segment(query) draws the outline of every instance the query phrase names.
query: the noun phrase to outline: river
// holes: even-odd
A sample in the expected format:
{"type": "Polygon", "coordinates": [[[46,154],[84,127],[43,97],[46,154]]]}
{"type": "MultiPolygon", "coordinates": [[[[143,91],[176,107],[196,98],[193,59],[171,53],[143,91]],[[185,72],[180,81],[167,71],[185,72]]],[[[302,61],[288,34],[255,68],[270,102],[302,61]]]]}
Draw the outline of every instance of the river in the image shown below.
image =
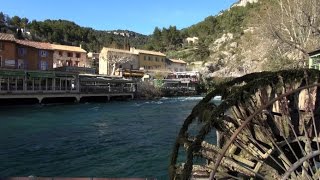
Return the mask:
{"type": "Polygon", "coordinates": [[[154,177],[160,179],[168,179],[168,166],[171,152],[175,139],[184,120],[190,113],[192,109],[202,98],[198,97],[180,97],[178,98],[164,98],[154,101],[137,101],[59,105],[41,105],[6,107],[0,107],[0,177],[19,176],[70,177],[107,177],[111,178],[124,177],[154,177]]]}

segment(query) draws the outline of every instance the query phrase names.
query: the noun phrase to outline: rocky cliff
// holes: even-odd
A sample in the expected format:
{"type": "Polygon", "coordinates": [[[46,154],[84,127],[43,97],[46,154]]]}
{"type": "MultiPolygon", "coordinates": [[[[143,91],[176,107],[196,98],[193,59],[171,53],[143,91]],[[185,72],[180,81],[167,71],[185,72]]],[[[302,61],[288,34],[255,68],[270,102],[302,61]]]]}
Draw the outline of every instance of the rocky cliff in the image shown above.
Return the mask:
{"type": "MultiPolygon", "coordinates": [[[[190,61],[204,61],[204,66],[201,70],[205,77],[228,76],[240,76],[248,73],[264,71],[271,71],[290,68],[305,67],[308,56],[307,52],[320,46],[320,30],[318,35],[306,21],[296,22],[296,24],[291,23],[285,24],[292,21],[286,17],[280,15],[286,10],[280,8],[274,1],[266,0],[242,0],[233,5],[228,11],[224,11],[221,15],[215,17],[214,26],[219,25],[223,30],[218,34],[216,28],[214,33],[206,35],[201,38],[207,45],[210,55],[206,58],[202,59],[195,55],[193,52],[200,48],[198,46],[190,47],[181,51],[182,57],[190,61]],[[305,33],[307,28],[311,32],[315,32],[310,34],[305,33]],[[226,25],[221,26],[221,22],[226,22],[226,25]],[[241,23],[233,23],[241,20],[241,23]],[[300,24],[306,24],[303,28],[300,24]],[[227,26],[231,24],[231,27],[227,26]]],[[[290,17],[294,17],[297,12],[305,11],[305,16],[311,16],[305,7],[311,7],[315,6],[320,7],[320,4],[312,4],[310,0],[306,0],[302,2],[298,1],[292,1],[292,3],[301,3],[305,6],[292,6],[284,3],[282,8],[291,8],[292,14],[290,17]],[[302,9],[293,9],[293,7],[298,8],[302,9]]],[[[315,23],[319,28],[320,21],[315,23]]],[[[204,25],[199,23],[200,27],[204,25]]]]}

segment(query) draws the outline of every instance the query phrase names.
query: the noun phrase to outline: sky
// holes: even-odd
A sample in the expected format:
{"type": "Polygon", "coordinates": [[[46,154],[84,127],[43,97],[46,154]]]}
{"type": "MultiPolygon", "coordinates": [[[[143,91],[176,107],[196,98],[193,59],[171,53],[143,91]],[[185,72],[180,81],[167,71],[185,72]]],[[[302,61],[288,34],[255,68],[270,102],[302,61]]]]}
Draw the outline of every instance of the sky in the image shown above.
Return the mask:
{"type": "Polygon", "coordinates": [[[33,20],[42,21],[46,19],[50,19],[55,20],[60,19],[72,21],[81,26],[88,27],[99,30],[117,30],[117,29],[134,31],[146,35],[152,34],[155,27],[168,27],[171,25],[175,25],[179,29],[188,27],[201,21],[205,18],[211,15],[216,15],[222,10],[227,9],[238,0],[121,0],[123,1],[115,0],[26,0],[0,0],[0,10],[11,17],[16,15],[20,17],[27,17],[30,21],[33,20]]]}

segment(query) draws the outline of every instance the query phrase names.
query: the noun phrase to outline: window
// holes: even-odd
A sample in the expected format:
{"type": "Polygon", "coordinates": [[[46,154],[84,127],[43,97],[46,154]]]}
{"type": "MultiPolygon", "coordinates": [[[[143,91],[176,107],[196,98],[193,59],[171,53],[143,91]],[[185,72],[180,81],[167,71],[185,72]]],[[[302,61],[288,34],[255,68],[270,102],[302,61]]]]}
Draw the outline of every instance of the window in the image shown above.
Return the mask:
{"type": "Polygon", "coordinates": [[[162,62],[164,62],[164,58],[162,58],[162,62]]]}
{"type": "Polygon", "coordinates": [[[26,49],[24,48],[18,48],[18,53],[20,56],[24,56],[26,53],[26,49]]]}
{"type": "Polygon", "coordinates": [[[147,60],[147,56],[144,56],[144,60],[147,60]]]}
{"type": "Polygon", "coordinates": [[[63,52],[61,51],[58,52],[60,57],[61,56],[63,55],[63,52]]]}
{"type": "Polygon", "coordinates": [[[15,60],[5,60],[4,62],[4,66],[7,67],[15,67],[16,63],[15,64],[15,60]]]}
{"type": "Polygon", "coordinates": [[[149,55],[148,60],[151,61],[151,57],[149,55]]]}
{"type": "Polygon", "coordinates": [[[81,56],[81,54],[80,53],[76,53],[76,58],[80,58],[81,56]]]}
{"type": "Polygon", "coordinates": [[[43,50],[40,50],[40,57],[47,57],[47,51],[43,50]]]}
{"type": "Polygon", "coordinates": [[[119,68],[122,68],[122,65],[119,65],[119,68]]]}
{"type": "Polygon", "coordinates": [[[69,52],[68,52],[67,56],[70,57],[74,56],[73,55],[73,53],[69,52]]]}
{"type": "Polygon", "coordinates": [[[4,43],[2,42],[0,42],[0,51],[3,50],[4,50],[4,43]]]}
{"type": "Polygon", "coordinates": [[[130,65],[130,69],[132,70],[133,69],[133,65],[130,65]]]}
{"type": "Polygon", "coordinates": [[[0,56],[0,67],[2,67],[2,62],[3,64],[2,60],[2,56],[0,56]]]}
{"type": "Polygon", "coordinates": [[[40,70],[48,70],[48,63],[45,61],[41,61],[40,64],[40,70]]]}
{"type": "Polygon", "coordinates": [[[23,65],[25,64],[24,61],[25,60],[19,59],[18,62],[18,69],[24,69],[25,66],[23,65]]]}

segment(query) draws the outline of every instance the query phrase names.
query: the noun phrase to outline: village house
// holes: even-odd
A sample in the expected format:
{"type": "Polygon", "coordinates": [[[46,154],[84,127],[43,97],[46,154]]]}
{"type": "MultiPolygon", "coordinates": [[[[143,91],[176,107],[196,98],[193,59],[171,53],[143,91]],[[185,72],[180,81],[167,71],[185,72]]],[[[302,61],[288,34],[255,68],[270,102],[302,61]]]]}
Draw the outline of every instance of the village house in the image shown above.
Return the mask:
{"type": "Polygon", "coordinates": [[[185,61],[178,59],[179,60],[175,59],[166,59],[166,67],[169,71],[174,72],[184,72],[186,71],[186,67],[187,63],[185,61]]]}
{"type": "Polygon", "coordinates": [[[16,68],[16,44],[14,36],[11,34],[0,33],[0,68],[16,68]]]}
{"type": "Polygon", "coordinates": [[[139,61],[138,54],[135,53],[127,50],[124,50],[112,48],[103,48],[99,56],[99,74],[112,75],[116,75],[114,74],[116,71],[123,70],[138,70],[139,68],[139,61]]]}
{"type": "Polygon", "coordinates": [[[16,40],[16,51],[17,49],[16,57],[15,66],[16,64],[16,69],[39,70],[49,70],[53,68],[53,50],[50,43],[39,42],[24,40],[16,40]]]}
{"type": "Polygon", "coordinates": [[[52,49],[49,43],[45,43],[32,41],[22,40],[16,40],[12,34],[0,33],[0,67],[7,69],[15,69],[38,70],[47,70],[52,69],[53,53],[52,49]]]}
{"type": "Polygon", "coordinates": [[[75,46],[59,45],[55,44],[51,44],[53,51],[54,49],[53,58],[53,67],[56,68],[66,66],[85,67],[91,67],[91,65],[87,60],[87,55],[85,50],[80,47],[75,46]]]}
{"type": "Polygon", "coordinates": [[[130,48],[130,52],[134,53],[139,55],[139,65],[140,69],[144,69],[144,70],[149,72],[156,71],[165,71],[166,65],[165,63],[166,55],[160,52],[144,50],[132,48],[130,48]]]}
{"type": "Polygon", "coordinates": [[[95,68],[98,73],[99,71],[99,57],[100,53],[89,52],[88,54],[87,52],[87,60],[88,62],[91,66],[91,68],[95,68]]]}
{"type": "Polygon", "coordinates": [[[197,37],[188,37],[184,40],[189,44],[197,44],[199,40],[199,38],[197,37]]]}

